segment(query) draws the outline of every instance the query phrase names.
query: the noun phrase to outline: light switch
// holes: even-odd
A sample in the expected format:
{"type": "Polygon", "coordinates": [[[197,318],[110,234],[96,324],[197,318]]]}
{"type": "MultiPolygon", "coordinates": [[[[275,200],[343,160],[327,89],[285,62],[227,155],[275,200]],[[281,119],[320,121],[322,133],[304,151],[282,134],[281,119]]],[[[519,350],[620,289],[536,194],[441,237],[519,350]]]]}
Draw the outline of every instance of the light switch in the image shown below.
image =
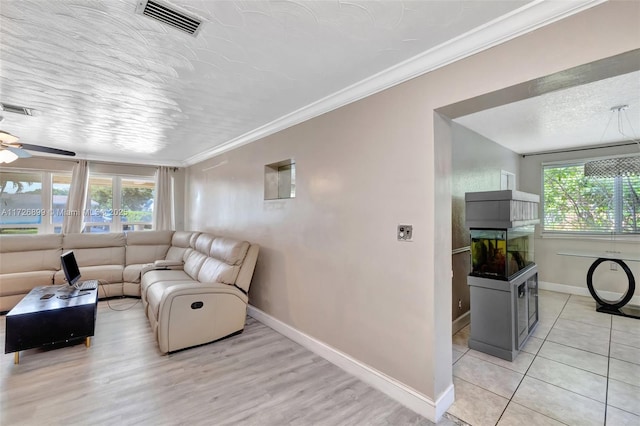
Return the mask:
{"type": "Polygon", "coordinates": [[[404,225],[400,224],[397,228],[397,237],[398,241],[411,241],[412,239],[412,225],[404,225]]]}

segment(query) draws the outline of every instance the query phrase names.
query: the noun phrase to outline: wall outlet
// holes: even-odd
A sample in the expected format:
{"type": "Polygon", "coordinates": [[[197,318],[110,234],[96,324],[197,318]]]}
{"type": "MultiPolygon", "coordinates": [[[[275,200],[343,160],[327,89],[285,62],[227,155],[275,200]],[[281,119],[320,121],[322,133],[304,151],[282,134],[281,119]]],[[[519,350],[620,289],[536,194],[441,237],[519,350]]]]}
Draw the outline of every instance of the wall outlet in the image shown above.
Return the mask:
{"type": "Polygon", "coordinates": [[[411,241],[413,233],[412,232],[412,225],[404,225],[400,224],[397,228],[397,237],[398,241],[411,241]]]}
{"type": "Polygon", "coordinates": [[[618,264],[614,262],[610,262],[610,270],[613,271],[617,271],[618,269],[618,264]]]}
{"type": "Polygon", "coordinates": [[[462,309],[462,303],[461,299],[459,299],[458,304],[458,309],[462,309]]]}

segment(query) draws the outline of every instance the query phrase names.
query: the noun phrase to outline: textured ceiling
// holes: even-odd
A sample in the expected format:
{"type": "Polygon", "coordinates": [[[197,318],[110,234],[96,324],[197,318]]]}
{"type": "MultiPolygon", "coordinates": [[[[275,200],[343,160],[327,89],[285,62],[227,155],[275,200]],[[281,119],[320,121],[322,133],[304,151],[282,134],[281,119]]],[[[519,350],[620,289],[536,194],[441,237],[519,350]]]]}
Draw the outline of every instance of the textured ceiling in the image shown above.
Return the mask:
{"type": "MultiPolygon", "coordinates": [[[[135,13],[137,0],[0,0],[0,101],[36,109],[33,118],[5,112],[1,128],[19,136],[22,142],[76,151],[80,157],[116,161],[163,164],[179,164],[326,97],[368,77],[497,19],[542,3],[530,0],[512,1],[242,1],[176,0],[171,3],[204,19],[204,24],[196,38],[135,13]]],[[[598,3],[594,0],[577,0],[573,4],[598,3]]],[[[564,7],[570,2],[555,2],[553,7],[564,7]]]]}
{"type": "Polygon", "coordinates": [[[554,92],[482,111],[455,119],[454,121],[520,154],[551,151],[586,146],[621,142],[633,139],[640,140],[640,72],[634,72],[554,92]],[[627,104],[628,108],[620,113],[610,109],[627,104]]]}

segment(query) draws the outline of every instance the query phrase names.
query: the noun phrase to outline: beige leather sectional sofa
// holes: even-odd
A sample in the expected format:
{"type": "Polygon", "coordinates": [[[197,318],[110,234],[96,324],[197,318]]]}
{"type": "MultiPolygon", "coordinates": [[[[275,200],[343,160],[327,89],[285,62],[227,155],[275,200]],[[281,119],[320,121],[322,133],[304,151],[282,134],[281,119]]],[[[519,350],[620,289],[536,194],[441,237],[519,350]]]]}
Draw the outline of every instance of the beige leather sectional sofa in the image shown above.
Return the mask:
{"type": "MultiPolygon", "coordinates": [[[[184,266],[167,266],[174,269],[148,270],[142,275],[141,294],[146,314],[157,337],[160,350],[164,353],[213,341],[240,331],[244,328],[248,299],[247,295],[258,253],[258,246],[241,241],[203,234],[191,238],[190,247],[183,254],[184,266]]],[[[166,266],[161,262],[160,267],[166,266]]]]}
{"type": "Polygon", "coordinates": [[[142,297],[143,305],[162,352],[169,352],[213,341],[241,331],[244,327],[248,299],[247,295],[256,263],[259,247],[248,242],[196,232],[170,231],[142,231],[125,233],[48,235],[20,235],[0,236],[0,311],[6,312],[18,303],[34,286],[65,284],[64,275],[61,270],[60,257],[62,253],[73,249],[83,280],[96,279],[100,282],[99,297],[126,296],[142,297]]]}

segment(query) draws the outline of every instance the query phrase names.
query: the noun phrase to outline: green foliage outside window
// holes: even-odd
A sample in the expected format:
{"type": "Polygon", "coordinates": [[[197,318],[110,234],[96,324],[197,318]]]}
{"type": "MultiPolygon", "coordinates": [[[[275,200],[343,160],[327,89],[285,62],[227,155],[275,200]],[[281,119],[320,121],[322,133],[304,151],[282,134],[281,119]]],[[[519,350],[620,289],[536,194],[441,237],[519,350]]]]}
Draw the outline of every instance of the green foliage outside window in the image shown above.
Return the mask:
{"type": "Polygon", "coordinates": [[[91,205],[90,208],[94,209],[92,208],[103,210],[112,209],[113,201],[113,192],[111,183],[110,185],[95,184],[91,185],[90,196],[91,205]],[[97,205],[92,204],[97,202],[97,205]]]}
{"type": "Polygon", "coordinates": [[[592,233],[640,233],[640,176],[621,176],[605,178],[584,176],[584,163],[568,165],[550,165],[544,166],[543,175],[544,182],[543,225],[545,231],[577,232],[592,233]]]}

